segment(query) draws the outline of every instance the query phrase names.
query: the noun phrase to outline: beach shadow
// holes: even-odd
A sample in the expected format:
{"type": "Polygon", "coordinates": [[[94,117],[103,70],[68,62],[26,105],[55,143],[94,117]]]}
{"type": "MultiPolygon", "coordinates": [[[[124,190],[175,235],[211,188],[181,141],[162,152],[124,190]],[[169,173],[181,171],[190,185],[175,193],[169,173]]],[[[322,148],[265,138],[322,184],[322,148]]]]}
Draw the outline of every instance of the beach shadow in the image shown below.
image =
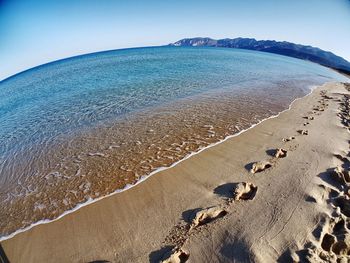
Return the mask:
{"type": "Polygon", "coordinates": [[[275,157],[276,151],[276,149],[268,149],[270,150],[266,150],[266,154],[272,157],[275,157]]]}
{"type": "MultiPolygon", "coordinates": [[[[298,262],[310,262],[307,257],[309,255],[309,251],[306,249],[301,249],[303,250],[295,251],[295,252],[298,256],[300,261],[298,262]]],[[[293,262],[295,261],[291,261],[289,262],[293,262]]]]}
{"type": "Polygon", "coordinates": [[[348,170],[350,167],[350,162],[347,158],[342,156],[343,155],[337,154],[332,155],[344,163],[340,166],[343,168],[348,170]]]}
{"type": "Polygon", "coordinates": [[[249,173],[253,167],[254,163],[257,163],[255,162],[251,162],[245,165],[245,168],[249,173]]]}
{"type": "Polygon", "coordinates": [[[324,172],[319,174],[318,177],[322,179],[323,181],[339,190],[341,190],[343,188],[341,183],[338,182],[334,179],[333,179],[331,175],[334,171],[334,169],[333,168],[329,168],[324,172]]]}
{"type": "MultiPolygon", "coordinates": [[[[305,246],[305,248],[301,250],[295,252],[298,256],[300,261],[298,262],[309,262],[311,261],[307,258],[311,255],[309,255],[309,251],[308,248],[310,248],[314,246],[311,242],[308,242],[305,246]]],[[[285,261],[288,262],[296,262],[294,261],[285,261]]],[[[282,260],[281,262],[283,262],[282,260]]]]}
{"type": "Polygon", "coordinates": [[[233,188],[238,184],[236,183],[227,183],[219,186],[214,189],[214,194],[218,195],[225,198],[232,198],[233,196],[232,192],[233,188]]]}
{"type": "Polygon", "coordinates": [[[89,263],[110,263],[110,261],[104,260],[96,260],[88,262],[89,263]]]}
{"type": "MultiPolygon", "coordinates": [[[[340,191],[343,191],[344,186],[330,175],[334,172],[334,168],[329,168],[324,172],[319,174],[318,177],[322,179],[323,181],[332,186],[340,191]]],[[[330,198],[336,197],[337,195],[336,191],[332,190],[329,195],[330,198]]]]}
{"type": "Polygon", "coordinates": [[[0,262],[3,263],[8,263],[10,262],[6,255],[4,250],[3,249],[1,243],[0,246],[0,262]]]}
{"type": "Polygon", "coordinates": [[[225,244],[220,250],[220,254],[224,256],[227,259],[233,262],[254,262],[250,257],[250,252],[248,246],[243,242],[239,241],[235,241],[235,242],[229,244],[225,244]]]}
{"type": "Polygon", "coordinates": [[[292,263],[294,262],[292,258],[290,249],[287,249],[287,250],[282,253],[282,254],[277,260],[278,263],[292,263]]]}
{"type": "Polygon", "coordinates": [[[325,219],[323,218],[322,217],[319,223],[316,228],[312,231],[312,235],[317,239],[320,240],[323,232],[324,226],[326,223],[325,219]]]}
{"type": "Polygon", "coordinates": [[[316,199],[315,198],[311,196],[307,196],[305,199],[306,202],[317,203],[316,199]]]}
{"type": "Polygon", "coordinates": [[[152,263],[160,262],[160,260],[166,255],[164,254],[170,253],[175,246],[165,246],[158,250],[154,251],[149,254],[149,262],[152,263]]]}
{"type": "Polygon", "coordinates": [[[190,209],[183,212],[182,213],[182,218],[185,222],[191,224],[189,223],[193,223],[192,222],[195,217],[196,213],[202,210],[202,208],[197,208],[193,209],[190,209]]]}
{"type": "Polygon", "coordinates": [[[332,155],[341,161],[344,162],[348,162],[348,159],[339,154],[334,154],[332,155]]]}

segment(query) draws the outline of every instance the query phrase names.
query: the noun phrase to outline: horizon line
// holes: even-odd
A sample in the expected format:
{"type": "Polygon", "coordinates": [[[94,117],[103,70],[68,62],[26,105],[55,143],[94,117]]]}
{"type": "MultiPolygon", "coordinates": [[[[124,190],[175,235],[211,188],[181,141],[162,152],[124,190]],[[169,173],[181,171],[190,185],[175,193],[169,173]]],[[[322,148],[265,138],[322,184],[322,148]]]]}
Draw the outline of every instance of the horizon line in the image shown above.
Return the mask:
{"type": "MultiPolygon", "coordinates": [[[[127,50],[133,49],[148,48],[163,47],[170,46],[175,43],[182,40],[187,39],[192,39],[197,38],[217,40],[232,39],[253,39],[257,41],[269,41],[282,42],[291,43],[296,45],[300,45],[308,47],[317,48],[325,52],[333,53],[332,54],[341,58],[350,63],[347,59],[334,53],[330,51],[321,49],[321,48],[310,45],[297,43],[281,40],[261,39],[257,40],[256,38],[247,37],[223,38],[218,39],[209,37],[186,37],[173,42],[162,45],[138,46],[140,47],[128,47],[112,49],[102,50],[98,50],[93,52],[77,54],[72,56],[60,58],[55,60],[50,61],[25,69],[13,74],[3,78],[4,79],[0,79],[0,84],[14,77],[29,71],[51,64],[79,57],[108,52],[127,50]]],[[[255,50],[251,50],[252,51],[268,53],[285,56],[287,55],[255,50]]],[[[315,62],[309,61],[312,63],[319,64],[315,62]]],[[[231,48],[234,49],[241,49],[239,48],[231,48]]],[[[248,50],[250,49],[242,49],[244,50],[248,50]]],[[[225,48],[227,47],[222,47],[225,48]]]]}

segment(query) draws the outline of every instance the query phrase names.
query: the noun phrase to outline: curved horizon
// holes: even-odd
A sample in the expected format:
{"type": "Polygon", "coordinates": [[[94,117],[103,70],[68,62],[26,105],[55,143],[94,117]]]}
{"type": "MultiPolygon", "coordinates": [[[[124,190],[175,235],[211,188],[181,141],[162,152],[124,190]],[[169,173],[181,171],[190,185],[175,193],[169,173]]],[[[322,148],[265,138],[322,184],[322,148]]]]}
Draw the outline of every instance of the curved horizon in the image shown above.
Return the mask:
{"type": "Polygon", "coordinates": [[[5,79],[0,79],[0,83],[8,80],[16,76],[27,72],[41,67],[59,62],[67,60],[84,56],[88,56],[90,55],[108,52],[119,51],[124,50],[139,49],[144,48],[163,47],[167,46],[165,45],[161,46],[155,46],[133,47],[121,48],[105,50],[98,51],[87,53],[79,54],[67,57],[60,58],[56,60],[54,60],[28,68],[24,70],[18,72],[14,74],[4,78],[5,79]]]}
{"type": "MultiPolygon", "coordinates": [[[[95,54],[103,53],[108,52],[118,51],[134,49],[148,48],[165,47],[169,46],[170,43],[163,45],[140,46],[132,47],[120,48],[104,50],[97,51],[86,53],[79,54],[67,57],[64,57],[34,66],[15,73],[16,74],[9,75],[2,79],[0,79],[0,83],[8,80],[19,75],[38,68],[51,64],[71,59],[79,57],[87,56],[95,54]]],[[[241,50],[251,51],[274,54],[276,55],[303,60],[303,59],[293,57],[285,55],[255,50],[243,49],[241,50]]],[[[308,46],[314,48],[318,48],[326,52],[330,52],[335,55],[340,57],[349,62],[347,59],[334,53],[330,51],[321,49],[322,48],[311,46],[311,45],[296,43],[292,43],[294,44],[308,46]]],[[[282,40],[277,40],[265,39],[264,40],[275,41],[286,42],[282,40]]],[[[322,66],[321,64],[307,60],[308,61],[319,65],[322,66]]],[[[241,49],[239,48],[227,48],[230,49],[241,49]]],[[[228,49],[225,47],[215,47],[218,48],[223,48],[228,49]]],[[[193,37],[196,38],[198,37],[193,37]]],[[[239,37],[242,38],[244,37],[239,37]]]]}

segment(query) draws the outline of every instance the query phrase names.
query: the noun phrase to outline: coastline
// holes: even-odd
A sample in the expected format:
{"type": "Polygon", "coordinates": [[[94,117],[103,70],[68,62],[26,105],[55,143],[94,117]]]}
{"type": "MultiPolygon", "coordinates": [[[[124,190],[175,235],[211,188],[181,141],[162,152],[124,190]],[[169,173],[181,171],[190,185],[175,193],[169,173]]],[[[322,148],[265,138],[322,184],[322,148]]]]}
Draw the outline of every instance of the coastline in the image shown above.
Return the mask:
{"type": "MultiPolygon", "coordinates": [[[[0,134],[5,146],[2,154],[0,203],[1,214],[0,219],[1,236],[6,236],[41,220],[52,220],[82,204],[89,200],[104,196],[137,182],[142,175],[148,174],[160,167],[167,167],[193,152],[249,127],[260,120],[276,114],[287,108],[295,98],[304,96],[309,90],[308,86],[318,84],[333,78],[343,80],[342,76],[329,70],[310,63],[253,52],[202,50],[185,48],[180,50],[173,49],[159,52],[152,52],[145,50],[134,51],[129,54],[101,57],[102,61],[127,60],[133,61],[133,52],[152,55],[161,59],[157,61],[170,62],[162,74],[152,71],[145,75],[150,83],[161,81],[151,89],[146,85],[141,85],[138,98],[123,97],[119,104],[120,94],[134,94],[127,77],[119,79],[126,85],[118,86],[119,77],[112,78],[116,83],[109,82],[105,77],[86,86],[80,85],[73,89],[61,89],[59,83],[64,82],[66,87],[74,87],[76,82],[83,83],[95,74],[85,69],[73,78],[66,79],[62,73],[57,76],[60,80],[52,80],[52,85],[58,88],[57,96],[52,96],[52,103],[41,99],[36,103],[29,103],[27,111],[12,109],[18,121],[4,117],[4,129],[0,134]],[[237,57],[253,57],[241,61],[252,65],[249,75],[244,68],[235,63],[229,63],[227,59],[235,61],[237,57]],[[88,94],[96,94],[89,100],[73,99],[75,93],[88,94]],[[253,68],[260,64],[252,61],[266,61],[275,69],[253,68]],[[196,60],[190,60],[189,64],[180,58],[187,53],[195,55],[196,60]],[[174,71],[182,81],[176,81],[177,77],[166,80],[174,72],[168,69],[176,65],[179,70],[174,71]],[[173,63],[166,58],[169,52],[178,58],[180,64],[173,63]],[[212,63],[208,64],[200,63],[207,56],[213,56],[212,63]],[[202,65],[203,71],[199,71],[192,65],[202,65]],[[217,59],[222,62],[222,67],[215,66],[217,59]],[[94,103],[101,105],[101,111],[95,109],[94,103]],[[66,99],[55,102],[62,94],[66,99]],[[165,95],[169,92],[170,97],[168,103],[165,95]],[[131,110],[130,114],[123,114],[124,110],[131,110]],[[177,88],[163,89],[169,85],[177,88]],[[36,110],[44,106],[45,110],[36,110]],[[208,54],[202,58],[201,53],[208,54]],[[17,122],[24,123],[20,127],[17,122]],[[184,73],[187,77],[181,78],[184,73]],[[212,64],[213,70],[208,66],[212,64]]],[[[10,93],[12,89],[16,90],[16,82],[25,83],[36,76],[44,79],[57,73],[69,70],[61,64],[48,66],[37,71],[19,76],[11,81],[4,83],[3,94],[7,101],[16,102],[11,97],[7,98],[7,92],[17,98],[16,92],[10,93]]],[[[72,62],[77,69],[88,63],[99,75],[98,61],[92,57],[85,61],[72,62]]],[[[50,88],[41,81],[35,87],[44,97],[50,94],[50,88]]],[[[145,65],[139,68],[145,73],[151,60],[143,60],[144,55],[136,59],[145,65]]],[[[25,103],[30,95],[25,92],[17,94],[25,103]]],[[[123,73],[123,68],[129,70],[130,63],[117,63],[123,73]]],[[[120,72],[113,67],[110,71],[120,72]]]]}
{"type": "Polygon", "coordinates": [[[309,86],[310,91],[302,97],[297,98],[293,100],[290,104],[287,109],[283,110],[277,114],[263,119],[257,123],[252,125],[248,128],[240,131],[214,143],[201,147],[198,151],[192,152],[183,158],[167,167],[161,167],[150,173],[151,174],[141,176],[139,180],[134,184],[128,184],[123,188],[115,191],[111,193],[94,199],[90,198],[87,202],[80,203],[72,209],[68,210],[56,218],[52,219],[48,219],[40,220],[32,224],[27,227],[19,229],[11,234],[3,236],[0,236],[0,242],[10,239],[14,237],[19,234],[29,230],[39,225],[46,224],[59,220],[67,215],[75,212],[84,207],[97,202],[101,200],[123,192],[128,190],[138,185],[157,173],[161,172],[174,167],[180,163],[202,152],[203,151],[222,143],[230,139],[240,135],[245,132],[259,125],[267,120],[272,119],[277,117],[284,112],[290,110],[292,106],[295,102],[308,96],[318,87],[316,86],[309,86]]]}
{"type": "MultiPolygon", "coordinates": [[[[107,196],[92,201],[52,221],[39,223],[14,235],[7,240],[1,239],[5,251],[11,261],[16,262],[42,262],[49,259],[52,253],[54,260],[60,255],[60,261],[87,261],[103,259],[115,261],[131,260],[135,262],[143,262],[148,257],[150,252],[161,248],[161,241],[178,221],[182,211],[188,210],[194,206],[203,207],[210,200],[210,205],[220,202],[220,197],[213,195],[212,190],[220,184],[231,180],[238,179],[245,174],[244,164],[253,161],[253,156],[262,159],[263,152],[254,153],[258,149],[268,149],[271,142],[262,140],[255,135],[266,136],[275,143],[279,141],[281,146],[281,134],[276,135],[277,131],[287,135],[293,128],[295,133],[304,120],[297,114],[313,107],[306,102],[316,101],[320,89],[329,88],[336,91],[341,89],[340,84],[327,84],[322,88],[318,88],[301,98],[294,100],[287,110],[261,121],[247,129],[189,155],[180,161],[169,167],[159,169],[130,187],[107,196]],[[239,159],[236,151],[232,156],[232,147],[242,145],[239,159]],[[154,220],[145,220],[146,229],[140,224],[145,215],[152,216],[154,220]],[[69,241],[75,241],[79,243],[80,249],[73,245],[65,242],[66,237],[69,241]],[[52,233],[54,237],[43,252],[44,241],[48,243],[52,233]],[[159,211],[159,207],[169,211],[162,210],[162,215],[155,216],[154,212],[159,211]],[[97,246],[91,252],[88,248],[97,242],[97,246]],[[20,255],[14,251],[20,248],[24,252],[20,255]],[[288,122],[284,122],[286,114],[290,118],[288,122]],[[103,242],[110,239],[114,241],[109,244],[103,242]],[[209,173],[216,174],[218,178],[214,178],[209,173]],[[69,231],[71,223],[74,231],[69,231]],[[146,239],[150,244],[142,244],[146,239]],[[250,155],[252,160],[246,160],[250,155]],[[251,142],[252,137],[257,140],[251,142]],[[158,176],[151,176],[158,172],[158,176]],[[60,254],[64,250],[66,255],[60,254]],[[129,256],[125,251],[130,251],[129,256]],[[92,225],[98,227],[92,229],[92,225]],[[99,229],[101,233],[95,232],[99,229]],[[272,137],[277,136],[278,140],[272,137]]],[[[260,174],[248,179],[259,181],[260,174]]],[[[308,228],[312,227],[312,222],[308,221],[308,228]]],[[[191,249],[191,258],[193,253],[196,249],[191,249]]],[[[312,211],[316,214],[316,208],[312,211]]],[[[301,140],[305,138],[298,136],[301,140]]]]}

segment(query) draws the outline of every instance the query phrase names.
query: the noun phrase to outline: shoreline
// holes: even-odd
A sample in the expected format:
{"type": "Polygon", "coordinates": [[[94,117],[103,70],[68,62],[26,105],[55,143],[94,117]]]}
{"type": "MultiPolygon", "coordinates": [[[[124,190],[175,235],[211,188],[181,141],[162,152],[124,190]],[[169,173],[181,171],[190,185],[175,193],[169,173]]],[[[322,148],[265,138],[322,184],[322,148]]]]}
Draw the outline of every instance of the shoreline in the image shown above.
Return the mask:
{"type": "MultiPolygon", "coordinates": [[[[248,128],[242,130],[237,133],[228,136],[222,140],[203,147],[196,151],[189,154],[183,158],[167,167],[161,167],[150,173],[151,174],[141,176],[139,180],[134,184],[128,184],[123,188],[115,191],[109,194],[95,199],[89,198],[89,200],[85,202],[77,204],[77,206],[72,209],[68,210],[56,218],[52,219],[48,219],[40,220],[32,224],[27,227],[19,229],[12,233],[4,236],[0,236],[0,242],[10,239],[21,233],[28,231],[33,228],[40,225],[44,224],[48,224],[52,222],[59,220],[67,215],[71,214],[77,211],[82,208],[117,194],[121,193],[130,189],[136,186],[145,181],[152,176],[158,173],[174,167],[180,163],[210,148],[220,144],[230,139],[240,135],[249,130],[259,125],[265,121],[271,119],[276,118],[285,111],[289,111],[294,103],[299,100],[311,95],[314,90],[318,88],[318,86],[309,86],[309,92],[305,95],[301,97],[294,99],[289,105],[287,109],[283,110],[277,114],[263,119],[257,123],[252,125],[248,128]]],[[[323,85],[328,83],[328,82],[323,85]]]]}
{"type": "Polygon", "coordinates": [[[182,160],[170,169],[159,171],[159,176],[150,176],[140,184],[100,202],[95,202],[48,224],[41,224],[0,243],[11,262],[43,262],[47,261],[86,262],[96,261],[119,262],[157,262],[172,248],[182,249],[190,254],[190,262],[226,262],[236,261],[273,262],[297,257],[310,239],[316,247],[321,246],[312,234],[316,228],[322,227],[321,237],[330,231],[322,218],[332,214],[326,202],[328,193],[334,189],[324,177],[325,171],[338,165],[348,151],[349,132],[339,120],[339,100],[348,93],[342,84],[329,83],[316,89],[308,95],[294,101],[287,110],[279,113],[277,117],[267,119],[228,140],[213,147],[207,147],[198,154],[194,154],[189,158],[182,160]],[[196,228],[186,228],[191,222],[194,213],[206,207],[221,207],[227,212],[224,217],[196,228]],[[232,187],[239,182],[250,182],[257,187],[256,195],[249,200],[233,201],[230,196],[232,187]],[[272,166],[264,171],[254,174],[250,172],[254,162],[272,159],[272,166]],[[285,158],[277,159],[270,156],[276,147],[286,149],[288,153],[285,158]],[[323,99],[321,90],[326,90],[327,96],[332,97],[323,102],[325,109],[315,110],[323,99]],[[295,137],[289,142],[281,140],[290,136],[295,137]],[[303,130],[308,131],[304,136],[303,130]]]}

